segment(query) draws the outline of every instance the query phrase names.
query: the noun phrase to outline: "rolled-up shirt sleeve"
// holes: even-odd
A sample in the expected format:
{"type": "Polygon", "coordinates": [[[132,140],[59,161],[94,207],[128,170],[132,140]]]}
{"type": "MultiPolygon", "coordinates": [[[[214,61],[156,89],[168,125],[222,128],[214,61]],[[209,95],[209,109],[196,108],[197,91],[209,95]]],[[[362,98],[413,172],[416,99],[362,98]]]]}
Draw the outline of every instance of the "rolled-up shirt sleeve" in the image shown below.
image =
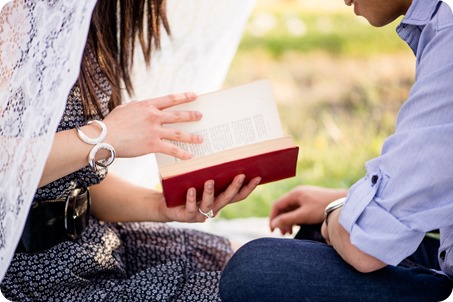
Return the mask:
{"type": "Polygon", "coordinates": [[[413,230],[380,204],[381,199],[377,196],[377,192],[384,186],[383,177],[377,169],[371,175],[364,178],[351,188],[350,193],[341,213],[340,222],[345,229],[350,233],[350,237],[351,243],[367,254],[371,255],[390,265],[396,265],[403,259],[414,252],[424,235],[424,231],[413,230]],[[379,175],[379,180],[375,181],[379,175]]]}
{"type": "MultiPolygon", "coordinates": [[[[361,250],[391,265],[396,265],[416,250],[426,232],[437,229],[448,228],[453,225],[453,51],[453,37],[452,22],[447,22],[439,28],[425,28],[421,36],[417,52],[417,65],[416,80],[408,98],[399,112],[396,130],[385,142],[380,156],[366,163],[367,175],[351,187],[340,217],[340,223],[349,232],[351,242],[361,250]]],[[[439,19],[432,23],[439,27],[439,19]]]]}

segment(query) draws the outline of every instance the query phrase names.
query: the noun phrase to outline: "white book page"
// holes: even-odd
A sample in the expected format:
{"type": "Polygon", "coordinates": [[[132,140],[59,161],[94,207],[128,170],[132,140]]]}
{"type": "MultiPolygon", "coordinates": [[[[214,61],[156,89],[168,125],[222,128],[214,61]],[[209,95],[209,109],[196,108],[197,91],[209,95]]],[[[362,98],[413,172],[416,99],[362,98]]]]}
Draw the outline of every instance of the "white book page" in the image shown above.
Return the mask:
{"type": "MultiPolygon", "coordinates": [[[[191,144],[176,142],[172,142],[181,148],[188,151],[195,157],[199,157],[216,152],[282,136],[281,123],[269,80],[261,80],[255,82],[198,96],[197,101],[172,107],[167,110],[192,110],[201,112],[204,116],[200,121],[187,123],[166,124],[164,127],[177,129],[186,132],[201,135],[203,139],[203,144],[191,144]]],[[[159,166],[174,163],[181,160],[163,154],[156,154],[156,159],[159,166]]]]}

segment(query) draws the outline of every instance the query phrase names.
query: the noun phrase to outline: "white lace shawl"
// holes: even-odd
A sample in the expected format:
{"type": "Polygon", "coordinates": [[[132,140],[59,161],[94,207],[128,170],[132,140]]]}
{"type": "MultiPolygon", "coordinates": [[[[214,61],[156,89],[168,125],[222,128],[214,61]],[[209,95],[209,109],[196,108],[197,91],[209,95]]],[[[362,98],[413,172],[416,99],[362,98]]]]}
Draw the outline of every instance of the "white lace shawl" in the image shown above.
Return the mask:
{"type": "MultiPolygon", "coordinates": [[[[0,16],[0,281],[6,272],[23,229],[24,224],[59,122],[64,110],[69,91],[76,80],[89,26],[90,19],[96,0],[17,0],[3,7],[0,16]]],[[[220,88],[235,52],[245,23],[256,0],[168,0],[169,23],[172,29],[172,38],[163,37],[161,53],[154,52],[151,70],[144,70],[140,64],[136,65],[137,96],[144,98],[190,90],[200,93],[220,88]]],[[[129,163],[125,167],[130,170],[135,167],[129,163]]]]}
{"type": "Polygon", "coordinates": [[[24,224],[59,122],[63,113],[68,94],[77,77],[95,0],[26,1],[18,0],[5,4],[0,15],[0,281],[5,274],[21,234],[24,224]]]}

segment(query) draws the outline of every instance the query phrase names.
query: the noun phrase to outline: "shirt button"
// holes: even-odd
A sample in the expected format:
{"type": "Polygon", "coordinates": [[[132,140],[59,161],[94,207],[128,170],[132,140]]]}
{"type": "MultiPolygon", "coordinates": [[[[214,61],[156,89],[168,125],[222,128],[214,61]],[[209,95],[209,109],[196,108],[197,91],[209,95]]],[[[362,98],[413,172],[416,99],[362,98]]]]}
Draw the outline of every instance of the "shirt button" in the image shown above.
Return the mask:
{"type": "Polygon", "coordinates": [[[444,251],[442,251],[439,256],[439,257],[442,262],[445,261],[446,252],[444,251]]]}
{"type": "Polygon", "coordinates": [[[377,182],[379,178],[377,175],[373,175],[371,179],[372,186],[373,184],[374,186],[377,182]]]}

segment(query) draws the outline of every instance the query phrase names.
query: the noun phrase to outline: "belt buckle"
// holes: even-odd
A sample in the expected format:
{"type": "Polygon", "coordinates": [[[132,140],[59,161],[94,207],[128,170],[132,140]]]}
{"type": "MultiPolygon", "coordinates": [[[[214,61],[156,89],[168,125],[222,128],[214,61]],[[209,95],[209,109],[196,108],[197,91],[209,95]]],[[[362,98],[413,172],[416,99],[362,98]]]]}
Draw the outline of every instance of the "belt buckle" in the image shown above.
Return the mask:
{"type": "Polygon", "coordinates": [[[80,237],[83,232],[88,225],[89,221],[90,205],[90,196],[88,188],[74,188],[68,195],[66,199],[65,207],[64,224],[66,231],[67,235],[71,240],[75,240],[80,237]]]}

